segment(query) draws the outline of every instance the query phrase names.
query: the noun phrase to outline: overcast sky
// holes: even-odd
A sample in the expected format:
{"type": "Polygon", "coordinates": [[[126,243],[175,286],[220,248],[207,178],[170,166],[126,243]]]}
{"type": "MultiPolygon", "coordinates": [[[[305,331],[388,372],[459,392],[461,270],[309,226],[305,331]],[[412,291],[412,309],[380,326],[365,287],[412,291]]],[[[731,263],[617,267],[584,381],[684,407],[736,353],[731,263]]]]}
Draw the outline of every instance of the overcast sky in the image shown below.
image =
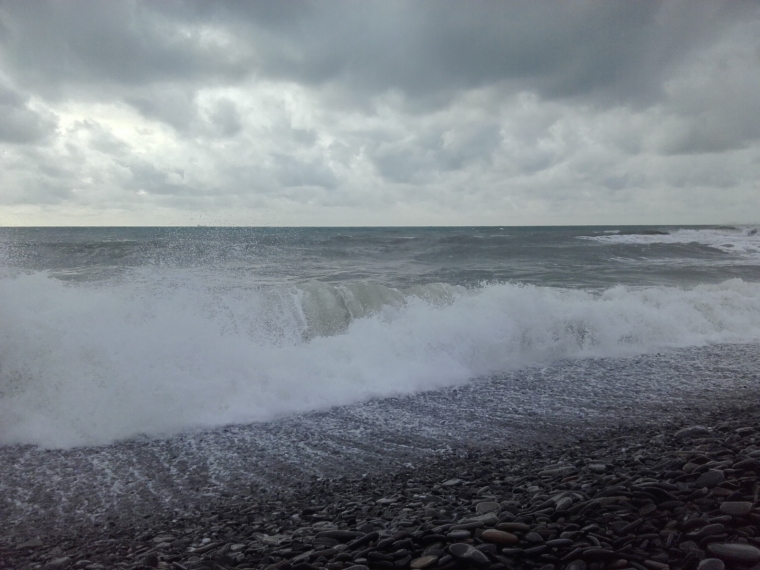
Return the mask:
{"type": "Polygon", "coordinates": [[[0,225],[451,225],[745,223],[760,222],[760,1],[484,1],[472,0],[358,1],[70,1],[0,1],[0,225]]]}

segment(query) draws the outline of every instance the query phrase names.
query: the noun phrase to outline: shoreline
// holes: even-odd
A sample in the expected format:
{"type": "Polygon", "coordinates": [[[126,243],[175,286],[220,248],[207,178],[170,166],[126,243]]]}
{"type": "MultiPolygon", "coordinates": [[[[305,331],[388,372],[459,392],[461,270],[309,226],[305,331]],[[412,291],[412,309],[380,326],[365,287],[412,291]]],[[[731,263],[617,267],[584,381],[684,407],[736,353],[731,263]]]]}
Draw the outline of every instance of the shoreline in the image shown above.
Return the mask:
{"type": "MultiPolygon", "coordinates": [[[[754,527],[760,523],[760,511],[756,510],[760,464],[760,415],[756,397],[752,404],[710,404],[679,410],[666,422],[591,427],[564,434],[560,441],[457,451],[422,461],[418,466],[374,476],[311,479],[282,492],[259,491],[246,496],[215,499],[199,514],[171,519],[163,512],[148,524],[153,528],[124,528],[53,537],[5,536],[0,543],[0,568],[113,568],[260,568],[271,566],[279,569],[324,567],[337,570],[356,564],[377,568],[404,568],[426,555],[437,559],[429,568],[454,568],[466,564],[497,568],[564,568],[579,561],[571,570],[614,568],[661,570],[667,567],[695,568],[701,558],[712,555],[708,544],[743,541],[754,549],[760,542],[754,527]],[[720,502],[744,502],[751,502],[749,513],[734,516],[720,512],[720,502]],[[693,487],[703,473],[721,472],[723,479],[707,487],[693,487]],[[677,430],[698,424],[712,428],[686,437],[676,437],[677,430]],[[595,524],[596,530],[581,530],[595,524]]],[[[749,568],[730,559],[738,553],[721,554],[730,567],[749,568]]]]}

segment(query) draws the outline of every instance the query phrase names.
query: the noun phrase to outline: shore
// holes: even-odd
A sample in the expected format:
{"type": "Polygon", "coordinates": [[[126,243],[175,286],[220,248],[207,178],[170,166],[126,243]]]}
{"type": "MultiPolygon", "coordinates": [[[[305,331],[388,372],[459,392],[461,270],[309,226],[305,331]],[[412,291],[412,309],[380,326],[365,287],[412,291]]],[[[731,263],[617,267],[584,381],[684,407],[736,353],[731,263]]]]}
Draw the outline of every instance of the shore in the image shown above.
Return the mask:
{"type": "Polygon", "coordinates": [[[584,429],[555,440],[512,446],[507,440],[501,448],[461,450],[439,456],[409,468],[373,476],[311,479],[282,492],[254,491],[246,498],[214,498],[200,514],[169,519],[157,516],[148,530],[113,527],[85,534],[31,537],[5,536],[0,543],[0,568],[82,568],[93,570],[108,568],[228,568],[327,569],[456,568],[462,567],[591,570],[633,568],[637,570],[749,568],[760,563],[760,509],[756,508],[760,486],[760,408],[757,399],[740,404],[724,404],[681,411],[668,422],[584,429]]]}

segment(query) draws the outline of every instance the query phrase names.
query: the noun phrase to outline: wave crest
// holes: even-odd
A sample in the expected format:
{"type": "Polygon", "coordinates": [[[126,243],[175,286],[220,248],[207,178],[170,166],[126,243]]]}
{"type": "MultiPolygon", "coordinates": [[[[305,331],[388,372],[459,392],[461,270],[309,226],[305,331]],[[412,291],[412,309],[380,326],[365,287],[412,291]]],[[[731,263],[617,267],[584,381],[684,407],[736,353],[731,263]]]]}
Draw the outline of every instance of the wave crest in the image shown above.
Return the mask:
{"type": "Polygon", "coordinates": [[[565,358],[614,357],[709,343],[760,341],[760,284],[737,280],[685,289],[673,287],[630,288],[619,286],[600,292],[494,283],[471,290],[437,283],[403,290],[368,282],[329,285],[319,282],[257,290],[215,288],[199,283],[166,283],[160,279],[105,285],[67,285],[42,273],[0,278],[0,443],[25,442],[57,447],[106,443],[140,434],[167,435],[184,430],[255,421],[379,397],[419,392],[463,383],[472,379],[565,358]]]}

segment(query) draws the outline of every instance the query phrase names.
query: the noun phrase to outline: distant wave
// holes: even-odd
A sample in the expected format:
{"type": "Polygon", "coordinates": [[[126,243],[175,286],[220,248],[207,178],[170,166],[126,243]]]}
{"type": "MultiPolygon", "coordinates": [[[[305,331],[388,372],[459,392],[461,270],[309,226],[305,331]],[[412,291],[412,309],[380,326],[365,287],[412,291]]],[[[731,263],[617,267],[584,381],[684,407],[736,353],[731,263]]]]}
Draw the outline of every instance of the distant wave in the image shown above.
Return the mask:
{"type": "Polygon", "coordinates": [[[698,243],[728,253],[744,254],[749,257],[756,257],[760,259],[760,236],[754,227],[737,228],[729,226],[719,228],[705,229],[683,229],[667,232],[657,230],[637,232],[609,234],[596,236],[579,236],[579,239],[589,240],[609,244],[631,244],[638,245],[661,244],[681,244],[698,243]]]}
{"type": "Polygon", "coordinates": [[[65,284],[41,272],[0,279],[0,443],[24,442],[56,447],[106,443],[140,434],[167,435],[189,429],[255,421],[379,397],[420,392],[468,382],[473,379],[564,358],[613,357],[709,343],[760,342],[760,284],[735,280],[692,288],[656,287],[635,289],[619,286],[600,292],[494,283],[470,290],[437,283],[400,291],[367,281],[334,286],[318,282],[256,290],[213,288],[203,281],[167,282],[160,275],[116,284],[65,284]]]}

